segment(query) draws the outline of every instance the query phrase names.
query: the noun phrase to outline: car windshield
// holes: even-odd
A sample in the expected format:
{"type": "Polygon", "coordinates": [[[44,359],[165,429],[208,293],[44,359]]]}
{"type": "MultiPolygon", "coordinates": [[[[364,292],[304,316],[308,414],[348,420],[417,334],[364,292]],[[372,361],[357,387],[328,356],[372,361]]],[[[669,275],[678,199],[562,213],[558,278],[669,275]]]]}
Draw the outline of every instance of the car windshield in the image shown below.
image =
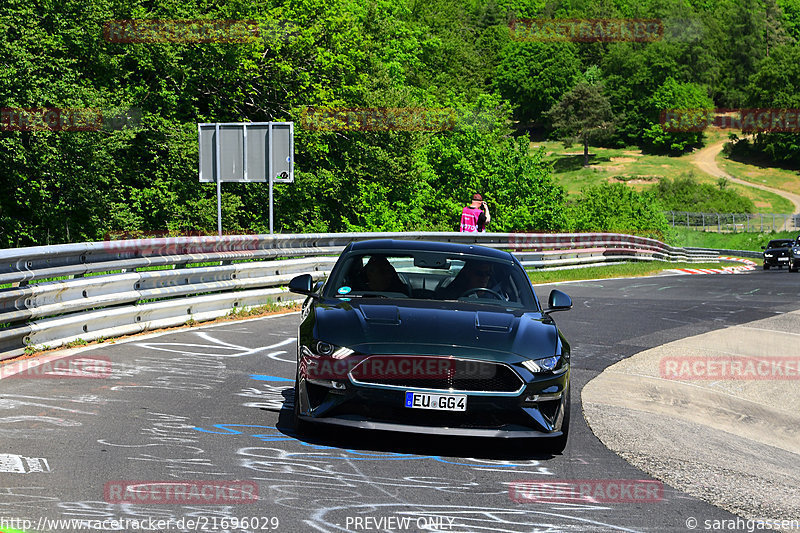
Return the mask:
{"type": "Polygon", "coordinates": [[[422,252],[398,252],[380,253],[374,252],[354,253],[344,257],[333,271],[325,289],[326,296],[344,298],[404,298],[420,300],[456,300],[507,307],[538,308],[530,283],[523,269],[513,263],[484,257],[426,251],[422,252]]]}
{"type": "Polygon", "coordinates": [[[793,241],[789,240],[774,240],[769,242],[769,243],[766,248],[782,248],[789,247],[792,245],[793,241]]]}

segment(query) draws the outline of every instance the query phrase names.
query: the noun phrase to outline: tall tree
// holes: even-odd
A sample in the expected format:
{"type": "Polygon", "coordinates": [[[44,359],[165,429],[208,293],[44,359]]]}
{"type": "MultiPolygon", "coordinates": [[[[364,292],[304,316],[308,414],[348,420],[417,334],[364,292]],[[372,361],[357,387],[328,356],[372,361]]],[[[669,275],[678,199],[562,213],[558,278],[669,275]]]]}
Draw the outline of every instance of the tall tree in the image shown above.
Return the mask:
{"type": "Polygon", "coordinates": [[[589,143],[607,138],[613,133],[615,126],[615,120],[608,97],[604,95],[602,84],[592,84],[587,81],[581,81],[565,94],[561,98],[547,113],[552,122],[554,130],[559,139],[568,147],[574,142],[579,141],[584,145],[584,166],[589,166],[589,143]]]}
{"type": "Polygon", "coordinates": [[[714,107],[713,102],[707,94],[705,88],[693,83],[680,83],[670,77],[659,87],[643,106],[649,118],[649,123],[642,133],[643,147],[659,152],[682,152],[688,148],[701,145],[707,119],[714,107]],[[662,124],[662,112],[664,118],[666,123],[662,124]]]}
{"type": "Polygon", "coordinates": [[[517,106],[517,118],[522,122],[539,121],[543,115],[574,83],[581,71],[581,65],[576,45],[568,42],[527,42],[511,41],[502,53],[495,80],[495,85],[502,95],[517,106]]]}
{"type": "Polygon", "coordinates": [[[764,0],[765,8],[765,33],[764,37],[766,46],[766,56],[770,56],[770,47],[778,46],[792,42],[793,38],[789,34],[785,28],[785,19],[782,8],[778,4],[776,0],[764,0]]]}

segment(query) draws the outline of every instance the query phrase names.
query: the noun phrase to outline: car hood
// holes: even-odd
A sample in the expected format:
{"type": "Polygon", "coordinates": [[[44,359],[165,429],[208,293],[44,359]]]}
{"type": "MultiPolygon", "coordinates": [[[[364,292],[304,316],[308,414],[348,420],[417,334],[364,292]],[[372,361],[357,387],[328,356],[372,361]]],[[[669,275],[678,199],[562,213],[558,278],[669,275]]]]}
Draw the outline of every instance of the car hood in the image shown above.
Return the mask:
{"type": "Polygon", "coordinates": [[[315,305],[315,337],[339,346],[345,346],[363,354],[451,355],[478,358],[486,360],[509,361],[509,355],[518,355],[510,359],[520,360],[554,355],[559,350],[560,338],[557,328],[549,317],[537,312],[458,302],[450,302],[360,299],[348,301],[328,300],[315,305]]]}

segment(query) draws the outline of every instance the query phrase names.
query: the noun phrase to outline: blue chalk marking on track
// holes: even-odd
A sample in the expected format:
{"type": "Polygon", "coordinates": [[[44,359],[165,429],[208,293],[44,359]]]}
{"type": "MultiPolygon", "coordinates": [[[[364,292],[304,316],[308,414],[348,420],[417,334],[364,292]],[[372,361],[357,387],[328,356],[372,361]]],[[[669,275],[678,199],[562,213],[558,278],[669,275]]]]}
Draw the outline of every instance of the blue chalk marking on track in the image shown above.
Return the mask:
{"type": "Polygon", "coordinates": [[[294,382],[294,379],[280,377],[276,376],[263,375],[251,374],[250,378],[255,380],[266,381],[289,382],[294,382]]]}
{"type": "MultiPolygon", "coordinates": [[[[458,459],[449,460],[440,456],[430,455],[420,455],[392,452],[374,452],[346,449],[297,441],[302,445],[315,450],[332,450],[344,452],[344,455],[326,455],[324,459],[333,460],[362,461],[377,461],[420,460],[429,459],[451,465],[475,467],[476,466],[490,466],[494,468],[512,468],[530,465],[523,463],[499,464],[490,463],[480,464],[459,461],[458,459]]],[[[195,427],[194,430],[208,434],[225,435],[239,435],[253,437],[265,442],[288,441],[298,440],[280,432],[275,426],[240,424],[217,424],[210,426],[216,430],[195,427]]],[[[287,454],[292,457],[299,457],[318,458],[320,454],[314,453],[295,452],[287,454]]]]}
{"type": "Polygon", "coordinates": [[[215,424],[213,427],[223,431],[213,431],[197,427],[193,428],[197,431],[210,434],[233,435],[244,435],[254,437],[266,442],[290,440],[296,440],[291,437],[286,436],[281,433],[273,426],[268,426],[241,424],[215,424]],[[254,434],[251,432],[246,433],[232,428],[262,429],[266,429],[271,433],[262,433],[254,434]]]}

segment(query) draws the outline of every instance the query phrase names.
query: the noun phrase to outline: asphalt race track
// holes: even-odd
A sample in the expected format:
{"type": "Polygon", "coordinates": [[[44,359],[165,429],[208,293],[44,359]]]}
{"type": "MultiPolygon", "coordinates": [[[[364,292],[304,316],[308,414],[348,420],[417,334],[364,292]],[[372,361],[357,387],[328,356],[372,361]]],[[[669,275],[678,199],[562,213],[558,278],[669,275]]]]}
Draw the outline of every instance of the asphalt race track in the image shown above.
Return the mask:
{"type": "MultiPolygon", "coordinates": [[[[684,275],[564,284],[559,287],[573,297],[574,310],[553,315],[573,347],[572,425],[568,449],[560,456],[540,455],[532,445],[529,452],[492,440],[426,437],[342,431],[301,442],[293,436],[291,424],[294,344],[299,314],[217,324],[102,345],[82,355],[110,358],[112,372],[99,380],[79,376],[11,378],[0,381],[0,525],[23,529],[21,520],[31,520],[28,530],[77,531],[81,529],[55,520],[84,519],[106,531],[528,531],[688,531],[686,519],[709,520],[730,520],[736,517],[665,485],[661,501],[605,502],[590,498],[544,502],[512,501],[508,488],[515,481],[651,479],[606,449],[593,435],[582,418],[579,389],[608,365],[645,349],[704,332],[800,308],[800,276],[783,270],[732,275],[684,275]],[[225,501],[183,505],[162,502],[116,503],[114,489],[123,482],[176,483],[187,480],[255,483],[259,498],[254,502],[225,501]],[[244,528],[227,518],[252,518],[244,528]]],[[[537,295],[546,301],[549,286],[538,286],[537,295]]]]}

